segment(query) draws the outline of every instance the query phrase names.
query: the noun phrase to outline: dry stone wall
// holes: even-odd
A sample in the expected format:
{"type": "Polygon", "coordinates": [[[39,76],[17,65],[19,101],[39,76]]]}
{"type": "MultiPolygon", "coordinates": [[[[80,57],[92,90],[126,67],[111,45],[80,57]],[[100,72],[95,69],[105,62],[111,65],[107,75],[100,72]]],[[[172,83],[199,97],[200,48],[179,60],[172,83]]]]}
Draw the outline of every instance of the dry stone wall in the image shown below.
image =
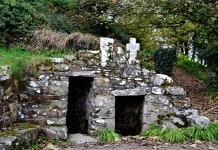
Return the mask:
{"type": "Polygon", "coordinates": [[[4,128],[5,127],[10,126],[12,125],[15,120],[16,122],[17,116],[17,107],[18,99],[16,93],[15,95],[12,89],[7,83],[9,81],[10,77],[9,73],[10,69],[8,66],[0,66],[0,129],[4,128]]]}
{"type": "MultiPolygon", "coordinates": [[[[29,70],[27,74],[27,83],[25,91],[21,93],[17,109],[17,120],[22,121],[28,121],[37,123],[43,126],[43,130],[48,136],[55,137],[67,138],[67,129],[66,125],[67,119],[67,112],[75,110],[69,110],[68,101],[68,95],[70,92],[69,85],[74,83],[70,83],[69,77],[88,77],[93,78],[90,89],[86,98],[86,118],[88,122],[88,133],[92,134],[96,130],[108,128],[114,130],[116,125],[115,112],[116,97],[123,96],[144,96],[143,104],[140,118],[143,130],[152,124],[159,124],[165,127],[170,127],[174,128],[184,126],[188,126],[194,124],[198,124],[205,127],[210,121],[207,117],[199,115],[197,110],[192,109],[190,105],[190,99],[187,97],[184,88],[173,86],[173,80],[168,76],[156,73],[140,67],[140,62],[133,57],[129,62],[130,54],[121,48],[115,48],[111,47],[106,50],[109,55],[105,55],[104,63],[102,64],[101,51],[82,51],[78,52],[73,55],[68,55],[62,58],[53,58],[49,59],[49,63],[39,65],[37,71],[29,70]]],[[[0,93],[3,90],[0,86],[0,93]]]]}

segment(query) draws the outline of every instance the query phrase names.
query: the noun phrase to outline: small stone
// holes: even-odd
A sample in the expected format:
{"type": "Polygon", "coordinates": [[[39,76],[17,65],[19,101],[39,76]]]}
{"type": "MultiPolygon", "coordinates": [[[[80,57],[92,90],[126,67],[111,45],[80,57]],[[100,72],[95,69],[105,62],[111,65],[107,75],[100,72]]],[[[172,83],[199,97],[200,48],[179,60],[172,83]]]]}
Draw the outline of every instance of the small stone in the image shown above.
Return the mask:
{"type": "Polygon", "coordinates": [[[34,81],[30,81],[30,86],[33,87],[38,87],[38,84],[34,81]]]}
{"type": "Polygon", "coordinates": [[[148,76],[150,72],[150,71],[146,69],[142,69],[142,72],[144,76],[148,76]]]}
{"type": "Polygon", "coordinates": [[[85,135],[78,133],[76,134],[70,134],[68,140],[72,142],[74,144],[79,144],[77,145],[82,144],[89,143],[87,144],[93,143],[97,143],[97,139],[93,137],[85,135]]]}
{"type": "Polygon", "coordinates": [[[152,87],[152,90],[151,91],[153,94],[160,95],[164,94],[164,90],[162,88],[158,87],[152,87]]]}
{"type": "Polygon", "coordinates": [[[16,141],[17,137],[13,136],[4,136],[0,137],[0,143],[3,144],[8,145],[6,146],[11,146],[13,143],[14,142],[16,141]]]}
{"type": "Polygon", "coordinates": [[[136,78],[133,80],[138,81],[142,81],[144,79],[140,78],[136,78]]]}
{"type": "Polygon", "coordinates": [[[117,54],[122,55],[123,55],[123,51],[122,47],[117,47],[117,54]]]}
{"type": "Polygon", "coordinates": [[[59,148],[51,143],[49,143],[42,149],[45,150],[59,150],[59,148]]]}
{"type": "Polygon", "coordinates": [[[170,118],[172,122],[173,123],[177,125],[177,124],[183,126],[186,124],[179,118],[171,116],[170,118]]]}
{"type": "Polygon", "coordinates": [[[76,59],[77,58],[73,55],[68,55],[64,56],[65,59],[71,62],[72,61],[76,59]]]}
{"type": "Polygon", "coordinates": [[[194,115],[189,115],[191,116],[187,116],[187,120],[193,125],[198,125],[202,127],[207,127],[210,122],[210,121],[206,116],[194,115]]]}
{"type": "Polygon", "coordinates": [[[110,83],[110,80],[107,78],[94,78],[94,83],[92,83],[96,86],[104,87],[108,87],[110,83]]]}
{"type": "Polygon", "coordinates": [[[95,122],[99,124],[105,124],[105,120],[103,119],[96,119],[95,122]]]}
{"type": "Polygon", "coordinates": [[[179,96],[185,96],[186,94],[185,90],[183,88],[179,87],[172,87],[170,86],[165,88],[166,94],[174,95],[179,96]]]}
{"type": "Polygon", "coordinates": [[[42,128],[42,130],[46,135],[47,136],[53,139],[58,138],[63,139],[67,139],[67,128],[66,126],[63,126],[59,127],[46,127],[42,128]]]}
{"type": "Polygon", "coordinates": [[[54,65],[54,70],[57,71],[62,71],[60,72],[64,71],[68,71],[69,70],[69,66],[65,64],[56,64],[58,65],[54,65]]]}
{"type": "Polygon", "coordinates": [[[156,74],[156,75],[153,82],[154,85],[160,86],[164,84],[169,84],[173,83],[173,82],[172,78],[166,75],[162,74],[156,74]]]}
{"type": "Polygon", "coordinates": [[[45,75],[40,75],[39,78],[40,80],[44,80],[46,78],[45,75]]]}
{"type": "Polygon", "coordinates": [[[53,125],[55,122],[56,121],[47,120],[47,125],[53,125]]]}
{"type": "Polygon", "coordinates": [[[126,80],[122,80],[119,84],[120,85],[125,85],[126,84],[126,80]]]}
{"type": "Polygon", "coordinates": [[[51,58],[51,62],[58,63],[63,63],[64,61],[64,59],[62,58],[51,58]]]}

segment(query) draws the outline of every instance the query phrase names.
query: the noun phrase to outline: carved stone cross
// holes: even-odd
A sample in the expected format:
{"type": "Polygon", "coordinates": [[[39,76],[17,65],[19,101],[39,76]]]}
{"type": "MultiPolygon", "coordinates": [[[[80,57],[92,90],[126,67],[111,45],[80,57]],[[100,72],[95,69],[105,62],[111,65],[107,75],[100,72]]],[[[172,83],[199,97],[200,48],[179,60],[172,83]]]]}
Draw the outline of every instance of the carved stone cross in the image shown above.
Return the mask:
{"type": "Polygon", "coordinates": [[[136,63],[137,51],[141,50],[140,49],[140,44],[138,43],[136,43],[136,38],[130,38],[130,44],[129,42],[126,46],[126,50],[130,52],[129,63],[130,64],[134,63],[135,61],[136,63]]]}

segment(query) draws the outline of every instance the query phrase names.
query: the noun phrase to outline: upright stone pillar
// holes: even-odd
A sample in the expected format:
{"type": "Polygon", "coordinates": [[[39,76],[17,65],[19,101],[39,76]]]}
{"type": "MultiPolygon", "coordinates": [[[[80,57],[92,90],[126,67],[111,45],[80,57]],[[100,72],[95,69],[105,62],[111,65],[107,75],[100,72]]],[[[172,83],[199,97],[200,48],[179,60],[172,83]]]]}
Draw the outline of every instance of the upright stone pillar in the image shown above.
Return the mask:
{"type": "Polygon", "coordinates": [[[106,66],[110,58],[109,58],[112,52],[113,48],[114,39],[102,37],[101,36],[100,41],[101,57],[101,64],[103,67],[106,66]]]}

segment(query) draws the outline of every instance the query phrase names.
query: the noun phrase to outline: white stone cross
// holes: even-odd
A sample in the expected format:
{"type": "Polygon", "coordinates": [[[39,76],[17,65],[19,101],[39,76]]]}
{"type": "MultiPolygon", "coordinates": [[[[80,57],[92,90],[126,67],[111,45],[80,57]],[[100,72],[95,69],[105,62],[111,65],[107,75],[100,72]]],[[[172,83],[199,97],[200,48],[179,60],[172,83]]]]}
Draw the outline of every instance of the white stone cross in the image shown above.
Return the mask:
{"type": "Polygon", "coordinates": [[[103,37],[101,37],[100,40],[101,58],[101,64],[102,66],[106,66],[107,64],[108,59],[109,61],[109,56],[111,52],[112,54],[113,47],[114,39],[103,37]]]}
{"type": "Polygon", "coordinates": [[[137,52],[138,51],[140,50],[140,44],[138,43],[136,43],[136,38],[130,38],[130,43],[127,43],[126,46],[126,50],[129,51],[130,51],[129,64],[131,64],[135,62],[136,62],[137,52]]]}

